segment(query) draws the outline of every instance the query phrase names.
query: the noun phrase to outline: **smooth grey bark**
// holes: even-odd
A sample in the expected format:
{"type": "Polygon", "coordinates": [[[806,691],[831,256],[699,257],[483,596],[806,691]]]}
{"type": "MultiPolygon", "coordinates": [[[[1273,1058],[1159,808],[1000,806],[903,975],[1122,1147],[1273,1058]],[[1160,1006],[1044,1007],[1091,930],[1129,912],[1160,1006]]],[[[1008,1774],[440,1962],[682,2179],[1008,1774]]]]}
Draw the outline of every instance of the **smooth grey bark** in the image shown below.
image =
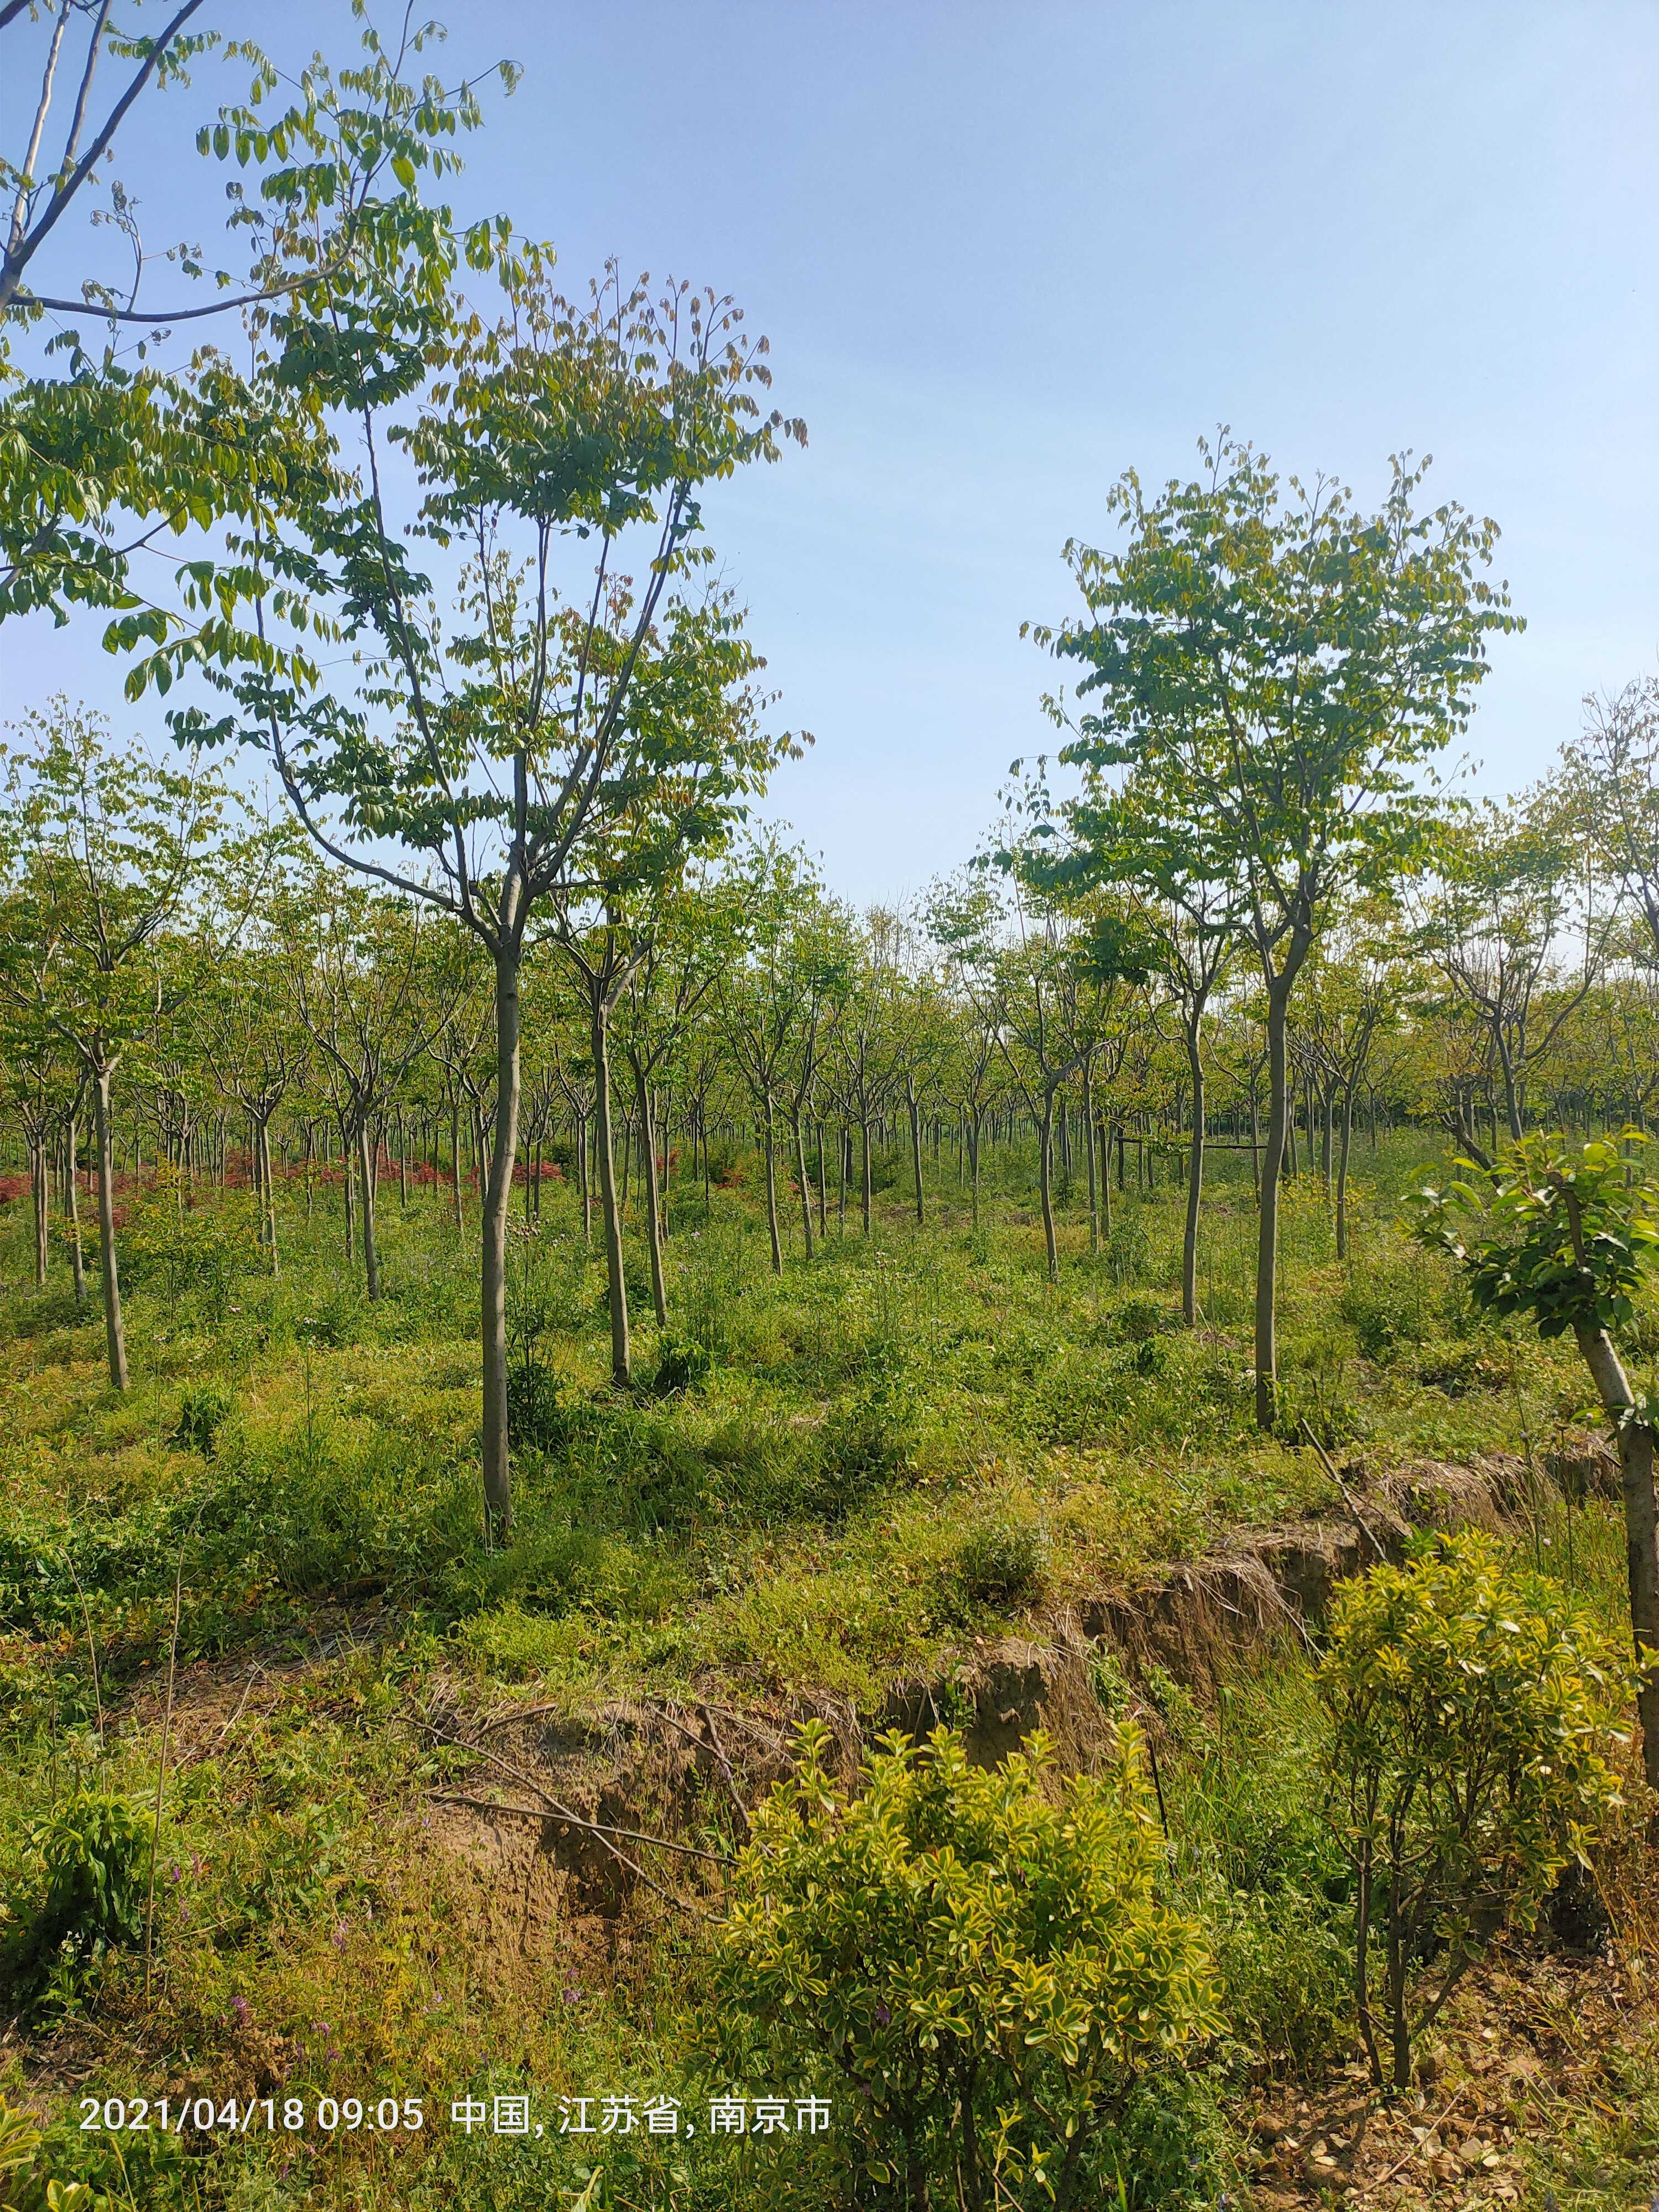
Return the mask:
{"type": "Polygon", "coordinates": [[[1347,1254],[1347,1197],[1352,1129],[1353,1090],[1350,1084],[1344,1090],[1336,1173],[1335,1201],[1335,1227],[1336,1256],[1339,1261],[1346,1260],[1347,1254]]]}
{"type": "Polygon", "coordinates": [[[505,1536],[511,1526],[506,1288],[507,1227],[514,1165],[516,1158],[520,1092],[520,957],[516,943],[507,942],[495,958],[495,994],[497,1054],[497,1091],[495,1120],[483,1209],[481,1269],[483,1399],[483,1484],[486,1523],[495,1537],[505,1536]]]}
{"type": "Polygon", "coordinates": [[[792,1117],[793,1142],[803,1225],[805,1256],[810,1263],[813,1255],[812,1189],[807,1170],[803,1116],[797,1111],[792,1117]]]}
{"type": "Polygon", "coordinates": [[[1044,1094],[1039,1121],[1039,1141],[1040,1196],[1044,1231],[1048,1281],[1057,1284],[1059,1276],[1057,1237],[1053,1205],[1053,1161],[1054,1103],[1052,1094],[1044,1094]]]}
{"type": "Polygon", "coordinates": [[[76,1114],[70,1113],[67,1121],[65,1139],[66,1152],[66,1174],[64,1196],[65,1216],[68,1223],[76,1306],[83,1309],[87,1295],[86,1279],[80,1222],[76,1173],[77,1133],[76,1114]]]}
{"type": "Polygon", "coordinates": [[[773,1099],[769,1088],[764,1092],[763,1133],[766,1203],[772,1270],[781,1275],[783,1266],[777,1201],[775,1147],[775,1116],[773,1099]]]}
{"type": "Polygon", "coordinates": [[[44,1138],[31,1133],[28,1140],[34,1239],[34,1285],[37,1291],[44,1289],[47,1280],[49,1261],[49,1191],[44,1138]]]}
{"type": "Polygon", "coordinates": [[[924,1204],[922,1178],[922,1160],[919,1115],[919,1102],[914,1083],[907,1077],[906,1087],[915,1187],[915,1212],[918,1226],[924,1224],[924,1204]]]}
{"type": "MultiPolygon", "coordinates": [[[[1198,1316],[1196,1290],[1198,1237],[1204,1172],[1206,1099],[1200,1032],[1196,1020],[1186,1023],[1184,1031],[1192,1093],[1192,1123],[1183,1238],[1182,1290],[1183,1319],[1188,1327],[1195,1325],[1198,1316]]],[[[1202,1020],[1202,1003],[1198,1009],[1198,1020],[1202,1020]]]]}
{"type": "Polygon", "coordinates": [[[113,1192],[114,1171],[110,1092],[112,1070],[106,1066],[94,1071],[94,1122],[99,1164],[99,1210],[100,1264],[108,1365],[112,1388],[125,1392],[130,1385],[115,1240],[113,1192]]]}
{"type": "Polygon", "coordinates": [[[1276,1408],[1276,1289],[1279,1188],[1285,1158],[1290,1102],[1286,1078],[1288,1005],[1295,972],[1292,969],[1268,983],[1267,1033],[1268,1051],[1269,1115],[1261,1170],[1257,1265],[1255,1304],[1255,1418],[1260,1429],[1271,1430],[1276,1408]]]}
{"type": "Polygon", "coordinates": [[[356,1138],[361,1201],[362,1243],[367,1292],[371,1302],[378,1301],[380,1291],[378,1249],[375,1231],[375,1182],[371,1152],[372,1140],[368,1116],[360,1117],[356,1138]]]}
{"type": "Polygon", "coordinates": [[[667,1312],[662,1249],[662,1227],[657,1162],[657,1135],[648,1085],[643,1073],[635,1072],[636,1101],[640,1127],[641,1156],[645,1188],[647,1240],[653,1310],[659,1328],[667,1328],[667,1312]]]}
{"type": "Polygon", "coordinates": [[[603,1233],[606,1261],[613,1382],[619,1389],[632,1388],[630,1335],[623,1266],[621,1219],[615,1166],[611,1088],[610,1008],[602,995],[590,996],[590,1038],[595,1072],[594,1144],[600,1191],[603,1233]]]}

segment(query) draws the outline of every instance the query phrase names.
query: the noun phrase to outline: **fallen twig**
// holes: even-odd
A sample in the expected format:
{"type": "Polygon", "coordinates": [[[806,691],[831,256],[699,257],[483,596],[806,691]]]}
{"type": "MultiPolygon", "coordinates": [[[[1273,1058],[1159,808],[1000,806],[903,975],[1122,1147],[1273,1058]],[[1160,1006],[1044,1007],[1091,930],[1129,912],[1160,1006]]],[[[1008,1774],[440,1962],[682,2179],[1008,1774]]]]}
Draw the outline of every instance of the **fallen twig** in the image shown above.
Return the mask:
{"type": "Polygon", "coordinates": [[[1380,1560],[1386,1563],[1388,1556],[1385,1547],[1363,1516],[1357,1498],[1315,1435],[1306,1418],[1303,1415],[1300,1425],[1310,1445],[1315,1449],[1327,1472],[1340,1490],[1361,1532],[1374,1547],[1380,1560]]]}
{"type": "MultiPolygon", "coordinates": [[[[1358,2185],[1353,2192],[1355,2196],[1363,2197],[1382,2186],[1403,2170],[1422,2151],[1422,2139],[1415,2139],[1407,2152],[1381,2175],[1372,2181],[1358,2185]]],[[[1467,2081],[1454,2095],[1429,2127],[1427,2133],[1434,2136],[1474,2084],[1467,2081]]]]}
{"type": "MultiPolygon", "coordinates": [[[[533,1778],[475,1743],[449,1736],[423,1719],[417,1723],[440,1742],[487,1762],[532,1791],[557,1818],[571,1826],[593,1833],[602,1848],[652,1891],[671,1905],[701,1917],[708,1917],[702,1907],[669,1891],[653,1879],[610,1838],[603,1826],[588,1820],[553,1796],[533,1778]]],[[[647,1838],[648,1843],[659,1839],[647,1838]]]]}
{"type": "Polygon", "coordinates": [[[479,1798],[464,1793],[432,1790],[426,1793],[434,1802],[462,1804],[488,1812],[512,1814],[541,1822],[554,1820],[593,1833],[597,1838],[615,1837],[654,1846],[667,1851],[708,1861],[725,1867],[732,1864],[730,1856],[637,1831],[619,1827],[580,1816],[566,1808],[556,1808],[550,1801],[541,1808],[525,1808],[479,1798]]]}

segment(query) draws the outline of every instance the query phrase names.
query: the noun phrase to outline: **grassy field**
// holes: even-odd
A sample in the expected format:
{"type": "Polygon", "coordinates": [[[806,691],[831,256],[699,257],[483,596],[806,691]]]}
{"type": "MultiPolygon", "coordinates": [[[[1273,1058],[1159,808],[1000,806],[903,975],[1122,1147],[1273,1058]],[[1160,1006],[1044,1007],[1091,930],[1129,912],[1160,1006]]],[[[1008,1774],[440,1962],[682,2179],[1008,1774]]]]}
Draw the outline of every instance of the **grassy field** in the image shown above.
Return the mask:
{"type": "MultiPolygon", "coordinates": [[[[1179,1191],[1122,1192],[1101,1251],[1072,1214],[1058,1290],[1047,1285],[1027,1160],[997,1161],[977,1231],[946,1162],[919,1230],[898,1164],[884,1162],[877,1234],[836,1236],[775,1279],[750,1170],[672,1190],[669,1332],[641,1328],[637,1395],[608,1390],[602,1273],[562,1186],[514,1243],[516,1530],[504,1549],[483,1547],[477,1495],[476,1250],[434,1194],[382,1189],[383,1297],[371,1305],[344,1256],[338,1191],[285,1206],[280,1275],[268,1272],[243,1194],[129,1193],[124,1228],[134,1389],[106,1388],[97,1313],[76,1311],[61,1255],[49,1290],[33,1292],[25,1202],[1,1212],[0,1700],[9,1784],[0,1808],[0,1887],[15,1918],[30,1879],[29,1833],[70,1789],[98,1784],[153,1808],[166,1765],[150,1935],[35,1991],[6,2031],[0,2085],[53,2120],[54,2170],[92,2179],[118,2206],[729,2208],[839,2203],[834,2138],[559,2133],[558,2098],[667,2097],[699,2113],[744,2063],[713,1978],[707,1919],[720,1887],[701,1859],[609,1907],[558,1887],[547,1852],[449,1799],[496,1795],[505,1774],[451,1741],[521,1705],[602,1771],[623,1713],[717,1711],[761,1743],[811,1710],[867,1733],[901,1681],[948,1686],[1000,1638],[1048,1638],[1084,1601],[1221,1544],[1231,1528],[1345,1510],[1327,1455],[1355,1482],[1402,1462],[1514,1452],[1538,1468],[1589,1411],[1577,1355],[1478,1323],[1445,1272],[1395,1226],[1401,1195],[1437,1158],[1429,1141],[1402,1136],[1359,1158],[1352,1257],[1340,1266],[1318,1179],[1291,1185],[1285,1228],[1284,1382],[1291,1443],[1261,1439],[1251,1423],[1247,1299],[1255,1231],[1247,1167],[1224,1160],[1214,1179],[1199,1275],[1204,1326],[1178,1328],[1179,1191]],[[80,2097],[272,2099],[274,2126],[82,2129],[80,2097]],[[283,2130],[286,2100],[424,2099],[424,2127],[283,2130]],[[452,2103],[527,2094],[548,2132],[524,2138],[451,2120],[452,2103]]],[[[1124,2206],[1322,2202],[1295,2110],[1354,2087],[1342,1932],[1352,1906],[1321,1804],[1317,1732],[1306,1656],[1254,1654],[1196,1697],[1172,1672],[1136,1683],[1162,1743],[1176,1883],[1216,1929],[1229,2024],[1175,2100],[1140,2116],[1123,2181],[1124,2206]]],[[[1492,2158],[1443,2183],[1444,2203],[1645,2206],[1659,2157],[1659,2053],[1641,1974],[1652,1873],[1632,1844],[1619,1859],[1613,1951],[1585,1966],[1522,1946],[1468,1989],[1445,2032],[1442,2086],[1486,2079],[1492,2158]],[[1548,2049],[1546,2015],[1583,2045],[1572,2058],[1510,2065],[1548,2049]]],[[[1512,1541],[1612,1621],[1623,1605],[1620,1538],[1607,1507],[1542,1486],[1512,1541]]],[[[678,1817],[692,1849],[726,1850],[738,1814],[714,1787],[678,1817]]],[[[1367,2203],[1418,2186],[1418,2160],[1367,2203]]]]}

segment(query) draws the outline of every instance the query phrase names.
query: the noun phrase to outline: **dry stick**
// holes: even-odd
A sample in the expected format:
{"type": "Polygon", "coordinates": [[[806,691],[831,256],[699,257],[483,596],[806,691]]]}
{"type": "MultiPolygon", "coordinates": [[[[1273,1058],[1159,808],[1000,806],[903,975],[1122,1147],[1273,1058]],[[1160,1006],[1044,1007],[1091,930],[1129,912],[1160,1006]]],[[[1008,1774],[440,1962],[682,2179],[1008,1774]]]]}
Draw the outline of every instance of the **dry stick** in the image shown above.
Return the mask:
{"type": "MultiPolygon", "coordinates": [[[[556,1817],[568,1825],[593,1834],[603,1849],[667,1903],[706,1918],[702,1907],[673,1894],[654,1881],[610,1839],[603,1826],[586,1819],[556,1800],[532,1777],[477,1746],[446,1735],[429,1723],[420,1723],[438,1741],[483,1759],[533,1792],[556,1817]]],[[[647,1837],[647,1842],[659,1840],[647,1837]]]]}
{"type": "Polygon", "coordinates": [[[479,1723],[480,1731],[484,1732],[517,1722],[527,1721],[550,1712],[565,1711],[566,1707],[561,1700],[520,1708],[512,1708],[486,1718],[479,1723]]]}
{"type": "Polygon", "coordinates": [[[1358,1501],[1314,1433],[1306,1418],[1302,1416],[1301,1425],[1307,1440],[1320,1458],[1327,1472],[1341,1491],[1358,1528],[1375,1549],[1380,1560],[1386,1563],[1388,1555],[1384,1547],[1361,1514],[1358,1501]]]}
{"type": "Polygon", "coordinates": [[[731,1764],[726,1756],[718,1732],[712,1709],[703,1705],[699,1708],[700,1717],[706,1722],[710,1742],[725,1778],[727,1790],[740,1825],[742,1840],[746,1843],[750,1838],[750,1828],[748,1809],[742,1799],[731,1764]]]}
{"type": "Polygon", "coordinates": [[[87,1631],[100,1748],[105,1736],[105,1716],[102,1702],[96,1645],[88,1601],[72,1559],[66,1553],[65,1557],[80,1599],[87,1631]]]}
{"type": "MultiPolygon", "coordinates": [[[[1354,2194],[1362,2197],[1371,2193],[1382,2186],[1404,2169],[1422,2151],[1422,2139],[1418,2139],[1395,2163],[1374,2180],[1359,2185],[1354,2194]]],[[[1454,2095],[1430,2126],[1428,2133],[1435,2134],[1474,2084],[1467,2081],[1454,2095]]]]}
{"type": "Polygon", "coordinates": [[[175,1686],[177,1648],[181,1605],[182,1577],[185,1551],[196,1525],[194,1520],[181,1545],[175,1577],[175,1589],[169,1647],[168,1672],[149,1862],[145,1917],[145,1961],[144,2000],[149,2002],[153,1960],[153,1916],[159,1836],[167,1769],[167,1759],[175,1686]]]}
{"type": "Polygon", "coordinates": [[[432,1802],[465,1805],[491,1813],[508,1814],[544,1823],[555,1818],[603,1838],[608,1836],[639,1842],[672,1852],[724,1866],[732,1865],[731,1856],[641,1832],[598,1822],[561,1809],[526,1808],[483,1799],[463,1793],[431,1790],[426,1793],[432,1802]]]}
{"type": "Polygon", "coordinates": [[[240,1717],[255,1680],[266,1671],[259,1662],[254,1662],[251,1668],[248,1677],[236,1706],[228,1718],[222,1726],[218,1733],[222,1741],[240,1717]]]}

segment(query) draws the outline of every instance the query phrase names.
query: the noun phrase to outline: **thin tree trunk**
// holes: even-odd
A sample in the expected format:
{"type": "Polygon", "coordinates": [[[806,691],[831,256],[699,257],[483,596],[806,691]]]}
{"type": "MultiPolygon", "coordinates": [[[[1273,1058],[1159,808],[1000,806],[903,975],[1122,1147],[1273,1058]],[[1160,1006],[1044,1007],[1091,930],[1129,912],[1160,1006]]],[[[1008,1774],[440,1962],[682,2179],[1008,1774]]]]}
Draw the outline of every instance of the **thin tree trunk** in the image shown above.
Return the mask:
{"type": "Polygon", "coordinates": [[[85,1307],[87,1293],[86,1277],[80,1224],[76,1172],[77,1133],[76,1116],[71,1113],[66,1125],[66,1157],[65,1214],[68,1221],[76,1304],[78,1310],[85,1307]]]}
{"type": "Polygon", "coordinates": [[[1091,1075],[1085,1072],[1082,1085],[1082,1137],[1087,1157],[1087,1197],[1090,1222],[1090,1249],[1092,1255],[1099,1253],[1101,1242],[1101,1219],[1091,1075]]]}
{"type": "Polygon", "coordinates": [[[919,1116],[919,1103],[913,1085],[907,1084],[907,1103],[909,1123],[915,1191],[915,1219],[919,1226],[924,1224],[924,1209],[921,1148],[919,1116]]]}
{"type": "Polygon", "coordinates": [[[374,1147],[367,1113],[361,1119],[356,1137],[362,1206],[362,1237],[366,1276],[367,1293],[371,1302],[378,1301],[380,1295],[380,1275],[375,1231],[375,1198],[374,1165],[371,1155],[374,1147]]]}
{"type": "Polygon", "coordinates": [[[96,1140],[99,1163],[99,1217],[100,1243],[100,1267],[110,1381],[115,1389],[125,1392],[130,1385],[115,1242],[113,1148],[110,1105],[111,1069],[105,1067],[96,1070],[94,1088],[96,1140]]]}
{"type": "Polygon", "coordinates": [[[1345,1087],[1340,1133],[1335,1190],[1335,1231],[1336,1256],[1340,1261],[1346,1259],[1347,1253],[1347,1191],[1352,1129],[1353,1086],[1345,1087]]]}
{"type": "Polygon", "coordinates": [[[342,1175],[345,1250],[348,1269],[354,1266],[356,1249],[355,1228],[355,1205],[352,1151],[353,1147],[343,1126],[342,1175]]]}
{"type": "Polygon", "coordinates": [[[611,1327],[612,1379],[617,1389],[632,1388],[630,1344],[620,1216],[613,1150],[611,1085],[609,1008],[598,999],[590,1001],[590,1031],[596,1078],[595,1115],[595,1151],[600,1189],[611,1327]]]}
{"type": "Polygon", "coordinates": [[[1183,1240],[1182,1291],[1183,1317],[1188,1328],[1195,1325],[1198,1316],[1196,1286],[1198,1237],[1204,1171],[1206,1116],[1206,1080],[1200,1031],[1195,1020],[1187,1027],[1186,1040],[1192,1096],[1192,1121],[1183,1240]]]}
{"type": "Polygon", "coordinates": [[[862,1146],[862,1188],[861,1195],[863,1234],[868,1238],[872,1232],[872,1133],[869,1121],[866,1117],[860,1121],[862,1146]]]}
{"type": "Polygon", "coordinates": [[[481,1291],[483,1393],[483,1490],[486,1532],[498,1539],[506,1536],[512,1524],[506,1299],[507,1217],[517,1148],[520,1089],[520,948],[509,941],[496,953],[495,981],[497,1085],[493,1143],[483,1200],[481,1242],[481,1291]]]}
{"type": "Polygon", "coordinates": [[[1044,1231],[1048,1280],[1053,1285],[1058,1282],[1058,1251],[1052,1187],[1054,1106],[1052,1096],[1044,1096],[1039,1123],[1039,1179],[1042,1214],[1044,1231]]]}
{"type": "Polygon", "coordinates": [[[792,1116],[797,1176],[799,1189],[805,1258],[810,1263],[813,1255],[812,1194],[807,1170],[803,1116],[798,1112],[792,1116]]]}
{"type": "Polygon", "coordinates": [[[34,1234],[34,1283],[37,1291],[44,1290],[47,1279],[49,1258],[49,1192],[44,1139],[29,1138],[30,1175],[34,1234]]]}
{"type": "Polygon", "coordinates": [[[273,1277],[279,1273],[276,1214],[269,1138],[269,1123],[267,1119],[259,1121],[258,1133],[258,1147],[264,1197],[266,1236],[273,1277]]]}
{"type": "Polygon", "coordinates": [[[1255,1413],[1258,1426],[1264,1431],[1273,1428],[1276,1407],[1276,1287],[1279,1187],[1285,1152],[1289,1102],[1286,1071],[1288,1007],[1293,970],[1269,985],[1267,1023],[1269,1086],[1269,1117],[1261,1167],[1255,1318],[1255,1413]]]}
{"type": "Polygon", "coordinates": [[[586,1113],[578,1113],[576,1116],[576,1155],[584,1245],[591,1248],[592,1238],[592,1183],[589,1170],[589,1118],[586,1113]]]}
{"type": "Polygon", "coordinates": [[[778,1215],[776,1182],[775,1112],[771,1094],[769,1089],[764,1096],[763,1133],[766,1205],[772,1269],[776,1275],[782,1273],[782,1257],[778,1215]]]}
{"type": "Polygon", "coordinates": [[[656,1137],[648,1086],[642,1075],[636,1073],[636,1099],[640,1126],[640,1152],[644,1175],[648,1251],[653,1310],[659,1328],[665,1329],[668,1323],[662,1253],[659,1204],[656,1157],[656,1137]]]}

